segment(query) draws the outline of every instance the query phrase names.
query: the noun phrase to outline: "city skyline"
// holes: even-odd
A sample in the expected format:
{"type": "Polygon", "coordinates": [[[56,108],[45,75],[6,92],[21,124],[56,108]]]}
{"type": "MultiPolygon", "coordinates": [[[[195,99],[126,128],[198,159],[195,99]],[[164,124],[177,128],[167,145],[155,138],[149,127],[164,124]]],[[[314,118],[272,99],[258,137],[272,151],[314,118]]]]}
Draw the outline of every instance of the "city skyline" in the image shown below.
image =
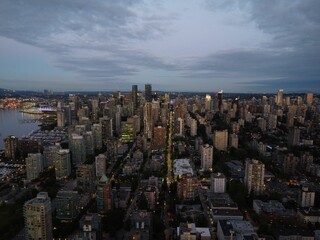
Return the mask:
{"type": "Polygon", "coordinates": [[[0,3],[0,82],[2,88],[17,90],[38,90],[49,89],[55,91],[111,91],[115,90],[130,91],[132,85],[138,85],[140,91],[146,82],[152,84],[152,88],[161,91],[188,91],[211,92],[223,89],[227,92],[275,92],[280,88],[284,88],[286,92],[320,92],[319,47],[319,19],[317,11],[320,2],[314,1],[286,1],[258,2],[249,0],[243,1],[194,1],[137,1],[123,0],[115,2],[111,1],[53,1],[47,2],[35,0],[16,3],[5,0],[0,3]]]}

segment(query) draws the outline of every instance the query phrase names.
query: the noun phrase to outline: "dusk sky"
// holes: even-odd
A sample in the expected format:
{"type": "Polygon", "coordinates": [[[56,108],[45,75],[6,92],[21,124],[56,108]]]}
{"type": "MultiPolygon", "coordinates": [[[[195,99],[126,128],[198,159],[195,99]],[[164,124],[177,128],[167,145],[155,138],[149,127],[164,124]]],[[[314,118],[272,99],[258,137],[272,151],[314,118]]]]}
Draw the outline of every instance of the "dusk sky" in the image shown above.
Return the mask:
{"type": "Polygon", "coordinates": [[[178,91],[195,91],[212,92],[222,89],[226,92],[276,92],[278,88],[283,88],[285,92],[300,91],[320,92],[320,0],[314,0],[144,0],[72,0],[0,0],[0,88],[19,90],[40,90],[47,89],[55,91],[80,90],[104,91],[123,90],[130,90],[132,84],[138,84],[140,91],[146,83],[152,83],[153,90],[178,91]]]}

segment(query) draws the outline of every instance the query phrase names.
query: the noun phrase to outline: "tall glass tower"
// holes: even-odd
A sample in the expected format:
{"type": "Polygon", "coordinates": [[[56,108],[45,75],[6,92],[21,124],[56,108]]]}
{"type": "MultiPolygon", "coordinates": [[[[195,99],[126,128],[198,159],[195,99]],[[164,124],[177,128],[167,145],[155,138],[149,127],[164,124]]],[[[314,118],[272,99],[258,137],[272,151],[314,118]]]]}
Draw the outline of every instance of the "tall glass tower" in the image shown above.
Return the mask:
{"type": "Polygon", "coordinates": [[[145,84],[145,100],[148,102],[152,102],[152,88],[151,84],[145,84]]]}

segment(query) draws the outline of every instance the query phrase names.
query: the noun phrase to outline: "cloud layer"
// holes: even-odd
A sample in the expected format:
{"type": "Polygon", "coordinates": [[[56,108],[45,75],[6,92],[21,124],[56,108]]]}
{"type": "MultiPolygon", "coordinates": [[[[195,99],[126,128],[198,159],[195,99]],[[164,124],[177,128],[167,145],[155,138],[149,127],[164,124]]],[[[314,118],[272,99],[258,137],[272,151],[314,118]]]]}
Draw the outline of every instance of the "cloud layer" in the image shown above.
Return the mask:
{"type": "MultiPolygon", "coordinates": [[[[59,78],[63,80],[59,86],[60,90],[69,90],[73,85],[80,89],[97,90],[104,88],[108,90],[112,88],[130,89],[130,84],[149,82],[168,90],[188,90],[213,91],[223,87],[227,91],[274,91],[279,87],[291,90],[307,90],[320,91],[320,69],[317,65],[320,61],[320,17],[318,13],[320,2],[316,0],[292,1],[281,0],[261,1],[248,0],[228,1],[179,1],[172,3],[171,1],[103,0],[52,1],[32,0],[21,1],[4,0],[0,1],[0,36],[28,46],[42,49],[48,57],[48,65],[59,72],[59,78]]],[[[22,82],[29,77],[29,89],[40,85],[31,83],[42,81],[50,86],[54,86],[54,81],[48,71],[48,76],[39,75],[37,79],[30,80],[37,77],[37,67],[34,65],[34,75],[27,77],[22,73],[10,74],[1,63],[0,55],[0,79],[16,79],[22,82]]]]}

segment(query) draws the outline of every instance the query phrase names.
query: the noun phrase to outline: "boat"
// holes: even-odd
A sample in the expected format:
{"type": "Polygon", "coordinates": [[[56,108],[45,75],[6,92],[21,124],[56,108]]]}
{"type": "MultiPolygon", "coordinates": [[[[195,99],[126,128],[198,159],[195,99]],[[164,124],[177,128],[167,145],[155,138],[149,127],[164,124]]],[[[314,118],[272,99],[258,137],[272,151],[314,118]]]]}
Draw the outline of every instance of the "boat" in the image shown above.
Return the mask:
{"type": "Polygon", "coordinates": [[[43,114],[43,111],[38,108],[34,108],[34,107],[32,108],[24,109],[20,110],[21,112],[29,114],[39,114],[39,115],[43,114]]]}

